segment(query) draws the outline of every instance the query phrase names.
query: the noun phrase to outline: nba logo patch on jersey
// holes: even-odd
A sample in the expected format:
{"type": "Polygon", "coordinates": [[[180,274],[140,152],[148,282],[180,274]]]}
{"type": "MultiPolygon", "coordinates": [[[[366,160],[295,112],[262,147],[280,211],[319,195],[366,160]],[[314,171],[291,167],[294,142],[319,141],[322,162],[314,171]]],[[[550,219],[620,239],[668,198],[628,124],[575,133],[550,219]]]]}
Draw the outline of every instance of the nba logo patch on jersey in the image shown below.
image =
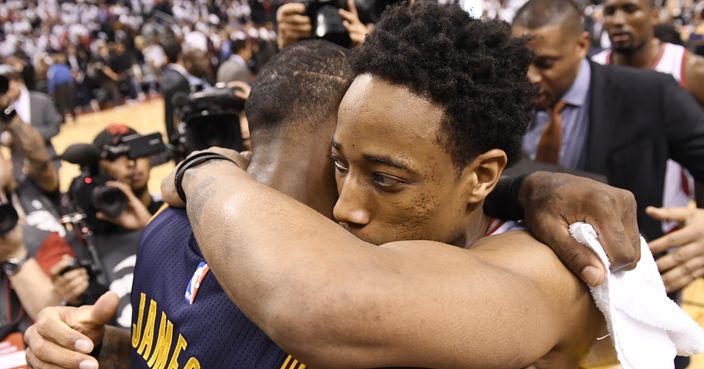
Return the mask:
{"type": "Polygon", "coordinates": [[[197,268],[188,284],[185,294],[185,299],[188,304],[193,304],[194,300],[202,282],[209,270],[209,267],[206,262],[200,262],[197,268]]]}

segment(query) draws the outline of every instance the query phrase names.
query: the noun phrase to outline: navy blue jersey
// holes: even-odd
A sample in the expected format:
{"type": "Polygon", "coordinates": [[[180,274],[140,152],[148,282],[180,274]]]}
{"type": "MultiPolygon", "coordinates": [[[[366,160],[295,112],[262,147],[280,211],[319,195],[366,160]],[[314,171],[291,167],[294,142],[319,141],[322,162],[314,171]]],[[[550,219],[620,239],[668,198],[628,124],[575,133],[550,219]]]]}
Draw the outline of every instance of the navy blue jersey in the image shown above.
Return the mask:
{"type": "Polygon", "coordinates": [[[132,349],[131,354],[132,368],[169,369],[173,368],[304,369],[305,365],[297,362],[278,347],[230,301],[203,259],[184,210],[167,208],[153,220],[143,233],[138,252],[131,298],[132,312],[132,349]]]}

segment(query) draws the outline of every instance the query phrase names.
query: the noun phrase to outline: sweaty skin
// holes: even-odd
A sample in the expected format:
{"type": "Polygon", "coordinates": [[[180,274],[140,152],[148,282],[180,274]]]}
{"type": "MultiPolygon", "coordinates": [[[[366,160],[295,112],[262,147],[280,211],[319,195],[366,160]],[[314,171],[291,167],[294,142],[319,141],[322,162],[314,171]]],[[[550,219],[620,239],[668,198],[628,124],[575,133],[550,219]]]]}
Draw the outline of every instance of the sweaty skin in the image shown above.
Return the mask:
{"type": "Polygon", "coordinates": [[[357,78],[341,103],[333,146],[340,198],[333,213],[351,233],[304,206],[251,180],[244,172],[222,161],[209,162],[187,172],[183,184],[195,235],[213,272],[236,305],[282,347],[312,367],[337,368],[403,366],[457,368],[523,368],[533,363],[538,368],[576,368],[580,358],[589,349],[603,323],[585,288],[549,249],[522,231],[481,239],[487,222],[480,210],[484,196],[491,191],[506,161],[501,150],[488,150],[459,172],[436,137],[440,121],[437,107],[405,89],[365,75],[357,78]],[[426,216],[430,222],[446,213],[445,223],[420,231],[406,228],[403,221],[426,216]],[[379,118],[378,110],[402,105],[415,120],[391,112],[379,118]],[[432,194],[429,207],[412,205],[423,192],[432,194]],[[388,242],[419,237],[453,243],[459,247],[432,241],[388,242]],[[411,207],[396,214],[393,209],[404,204],[411,207]],[[402,149],[401,142],[414,142],[412,149],[402,149]]]}

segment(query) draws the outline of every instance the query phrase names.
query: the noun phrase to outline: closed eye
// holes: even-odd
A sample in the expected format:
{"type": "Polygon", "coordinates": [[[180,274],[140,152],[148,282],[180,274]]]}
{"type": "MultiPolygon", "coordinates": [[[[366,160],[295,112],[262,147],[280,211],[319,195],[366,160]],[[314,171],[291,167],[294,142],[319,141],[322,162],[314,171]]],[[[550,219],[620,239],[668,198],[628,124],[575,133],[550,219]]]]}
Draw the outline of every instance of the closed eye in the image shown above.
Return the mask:
{"type": "Polygon", "coordinates": [[[344,161],[336,155],[332,153],[329,157],[332,162],[334,166],[336,171],[342,174],[347,173],[349,169],[344,161]]]}
{"type": "Polygon", "coordinates": [[[373,182],[378,186],[386,190],[390,190],[396,188],[396,186],[400,185],[405,183],[405,181],[390,175],[379,173],[373,173],[372,176],[373,182]]]}

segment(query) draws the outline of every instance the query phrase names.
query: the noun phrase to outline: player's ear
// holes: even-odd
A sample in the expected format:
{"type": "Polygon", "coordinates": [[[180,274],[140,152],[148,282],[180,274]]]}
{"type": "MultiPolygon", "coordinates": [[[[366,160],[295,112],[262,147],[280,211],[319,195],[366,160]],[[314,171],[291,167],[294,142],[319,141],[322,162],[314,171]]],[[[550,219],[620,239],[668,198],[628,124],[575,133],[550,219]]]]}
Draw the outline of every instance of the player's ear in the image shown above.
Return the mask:
{"type": "Polygon", "coordinates": [[[478,204],[482,202],[495,187],[503,171],[507,164],[507,157],[505,151],[498,149],[493,149],[479,155],[462,170],[461,176],[462,186],[464,187],[463,192],[466,196],[465,200],[468,205],[478,204]]]}

